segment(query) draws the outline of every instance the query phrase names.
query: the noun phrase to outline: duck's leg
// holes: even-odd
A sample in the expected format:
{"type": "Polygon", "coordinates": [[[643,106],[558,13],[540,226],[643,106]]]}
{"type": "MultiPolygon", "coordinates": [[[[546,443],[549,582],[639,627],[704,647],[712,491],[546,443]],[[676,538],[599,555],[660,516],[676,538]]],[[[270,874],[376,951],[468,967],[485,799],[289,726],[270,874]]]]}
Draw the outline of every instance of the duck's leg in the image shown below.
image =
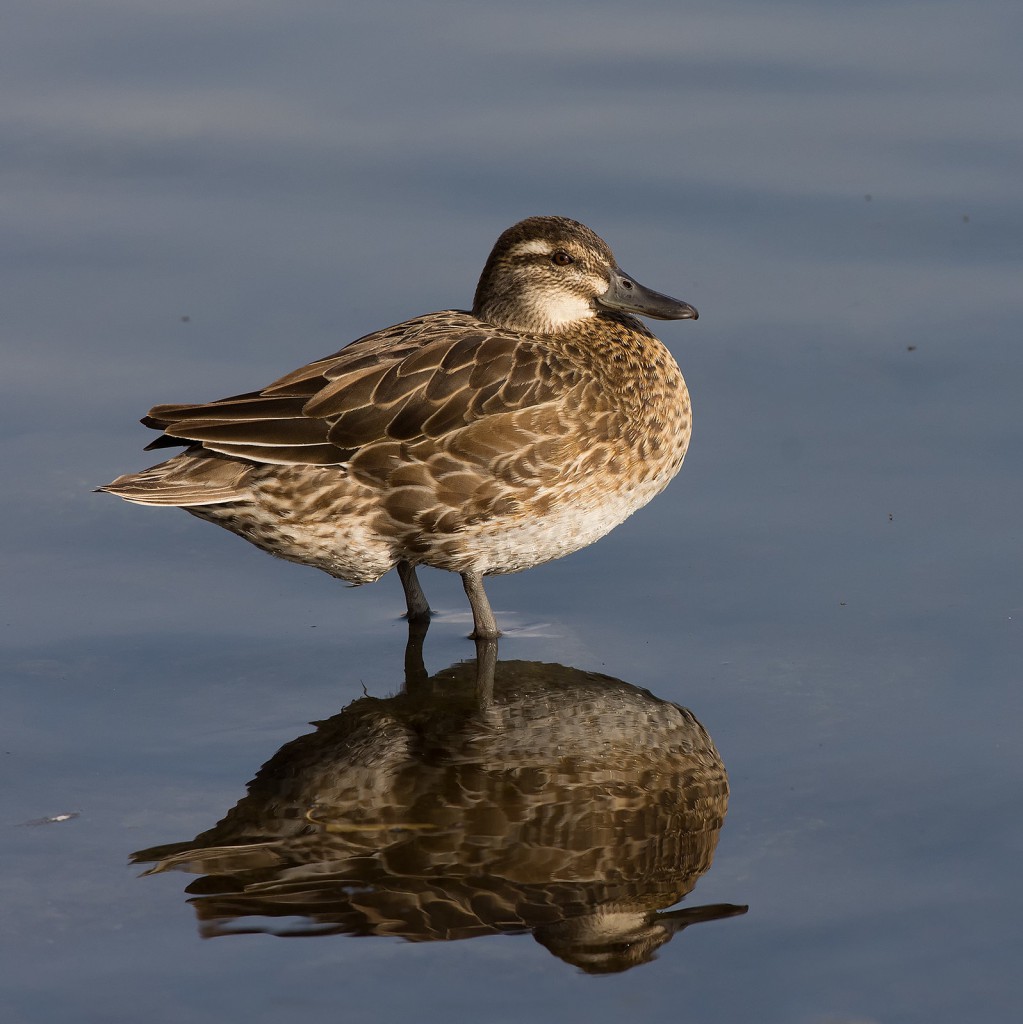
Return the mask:
{"type": "Polygon", "coordinates": [[[397,564],[396,568],[404,590],[407,607],[407,618],[409,622],[430,622],[430,609],[427,600],[419,582],[415,571],[415,567],[406,560],[402,559],[397,564]]]}
{"type": "Polygon", "coordinates": [[[495,617],[484,590],[482,574],[475,572],[462,572],[461,576],[464,588],[470,604],[474,621],[474,628],[471,638],[479,640],[495,640],[500,636],[495,617]]]}

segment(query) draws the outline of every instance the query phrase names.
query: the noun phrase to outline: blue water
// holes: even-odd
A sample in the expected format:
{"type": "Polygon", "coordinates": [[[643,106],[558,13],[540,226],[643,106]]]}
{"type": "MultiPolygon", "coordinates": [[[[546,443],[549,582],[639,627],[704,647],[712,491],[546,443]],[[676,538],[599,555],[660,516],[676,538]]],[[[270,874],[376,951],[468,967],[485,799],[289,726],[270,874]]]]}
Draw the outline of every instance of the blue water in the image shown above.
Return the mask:
{"type": "MultiPolygon", "coordinates": [[[[1023,12],[1011,2],[810,4],[404,3],[358,9],[330,4],[77,4],[13,5],[0,38],[2,374],[4,500],[0,838],[3,1017],[17,1023],[235,1020],[616,1021],[630,1015],[816,1024],[1011,1020],[1019,1008],[1021,715],[1023,276],[1023,12]],[[255,932],[203,940],[187,888],[204,876],[174,871],[139,878],[133,852],[192,840],[221,820],[276,751],[362,698],[396,695],[404,679],[405,628],[397,579],[356,590],[262,553],[180,512],[132,507],[90,489],[149,461],[139,417],[154,403],[211,399],[257,386],[370,330],[428,310],[467,305],[489,248],[504,227],[531,213],[560,213],[590,224],[641,282],[696,304],[699,322],[658,324],[694,394],[694,437],[685,468],[666,493],[598,545],[549,566],[487,583],[502,626],[501,658],[601,673],[689,709],[711,736],[729,776],[730,797],[712,863],[678,907],[748,904],[747,914],[698,924],[666,941],[652,962],[596,979],[519,930],[449,942],[335,935],[299,940],[255,932]]],[[[457,578],[425,571],[422,582],[439,614],[424,644],[430,674],[472,657],[468,611],[457,578]]]]}

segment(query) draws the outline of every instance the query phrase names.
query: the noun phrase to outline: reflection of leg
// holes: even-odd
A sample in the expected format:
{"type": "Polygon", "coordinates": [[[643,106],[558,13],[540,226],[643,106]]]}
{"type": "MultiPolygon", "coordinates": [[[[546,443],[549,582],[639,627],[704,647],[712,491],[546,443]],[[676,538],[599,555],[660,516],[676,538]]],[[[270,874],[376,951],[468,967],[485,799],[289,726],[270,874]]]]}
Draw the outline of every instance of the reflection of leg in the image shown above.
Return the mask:
{"type": "Polygon", "coordinates": [[[407,561],[403,559],[397,563],[397,571],[404,590],[407,607],[407,617],[410,622],[421,621],[430,621],[430,609],[424,593],[418,580],[415,568],[407,561]]]}
{"type": "Polygon", "coordinates": [[[406,692],[412,692],[416,685],[427,682],[428,674],[425,665],[423,653],[424,642],[429,626],[429,619],[410,619],[408,627],[408,637],[406,646],[404,663],[406,692]]]}
{"type": "Polygon", "coordinates": [[[491,706],[493,701],[494,679],[498,654],[498,645],[495,639],[476,639],[477,666],[476,681],[476,696],[480,710],[486,710],[491,706]]]}
{"type": "Polygon", "coordinates": [[[500,635],[494,615],[484,590],[482,575],[477,572],[463,572],[461,576],[466,594],[469,600],[474,620],[474,629],[471,637],[475,639],[496,640],[500,635]]]}

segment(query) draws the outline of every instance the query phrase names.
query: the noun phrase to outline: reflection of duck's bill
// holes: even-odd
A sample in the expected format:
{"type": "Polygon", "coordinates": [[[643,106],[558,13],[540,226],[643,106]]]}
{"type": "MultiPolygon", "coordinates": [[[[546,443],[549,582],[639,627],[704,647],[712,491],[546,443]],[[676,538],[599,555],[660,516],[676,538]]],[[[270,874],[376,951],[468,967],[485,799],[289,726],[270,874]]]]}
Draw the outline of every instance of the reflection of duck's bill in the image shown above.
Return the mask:
{"type": "Polygon", "coordinates": [[[745,914],[749,909],[748,905],[718,904],[705,905],[705,906],[681,908],[677,910],[657,913],[656,918],[658,923],[674,931],[678,931],[693,924],[722,919],[745,914]]]}

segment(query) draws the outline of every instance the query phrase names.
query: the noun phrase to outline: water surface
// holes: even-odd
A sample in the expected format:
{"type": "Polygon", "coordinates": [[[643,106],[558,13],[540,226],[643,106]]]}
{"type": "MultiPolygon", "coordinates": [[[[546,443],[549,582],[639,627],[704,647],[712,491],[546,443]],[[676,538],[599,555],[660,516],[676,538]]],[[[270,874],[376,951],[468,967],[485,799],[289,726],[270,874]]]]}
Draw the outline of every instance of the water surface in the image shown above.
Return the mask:
{"type": "MultiPolygon", "coordinates": [[[[620,1020],[623,1014],[775,1022],[1006,1020],[1018,1006],[1021,696],[1021,314],[1023,15],[1009,2],[822,5],[533,3],[506,8],[442,2],[359,9],[301,2],[287,9],[227,2],[142,5],[14,4],[3,33],[2,453],[6,474],[3,636],[2,967],[7,1015],[13,1022],[307,1020],[620,1020]],[[395,578],[357,590],[262,554],[183,513],[130,507],[90,489],[147,462],[139,417],[153,403],[210,399],[261,385],[367,331],[427,310],[467,305],[486,254],[502,228],[532,213],[563,213],[591,225],[642,282],[696,304],[700,322],[658,324],[692,389],[696,429],[686,467],[666,493],[597,546],[549,566],[487,584],[502,625],[501,663],[556,666],[684,707],[708,733],[729,778],[728,806],[709,861],[673,910],[748,904],[748,913],[699,922],[612,976],[591,977],[516,926],[446,942],[391,934],[278,937],[263,917],[204,941],[187,888],[204,876],[172,871],[139,878],[131,854],[193,839],[213,828],[277,752],[364,700],[396,696],[407,678],[401,592],[395,578]]],[[[426,672],[443,674],[474,654],[458,579],[427,571],[422,580],[439,614],[425,643],[426,672]]]]}

